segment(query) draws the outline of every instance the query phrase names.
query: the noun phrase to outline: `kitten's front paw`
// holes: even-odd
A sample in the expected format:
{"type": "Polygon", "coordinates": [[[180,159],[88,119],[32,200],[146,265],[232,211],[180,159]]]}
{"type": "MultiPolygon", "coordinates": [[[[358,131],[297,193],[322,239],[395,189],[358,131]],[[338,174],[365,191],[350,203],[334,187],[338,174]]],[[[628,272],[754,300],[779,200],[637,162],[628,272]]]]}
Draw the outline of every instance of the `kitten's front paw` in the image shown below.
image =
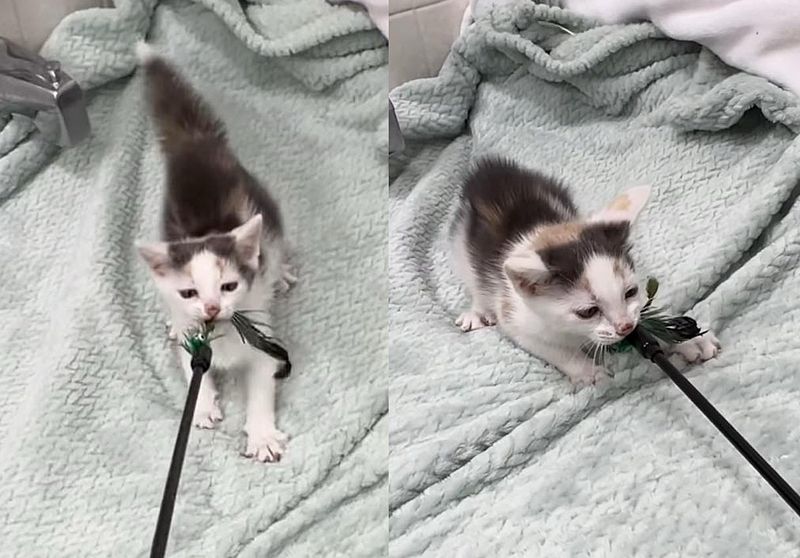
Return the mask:
{"type": "Polygon", "coordinates": [[[193,424],[197,427],[203,429],[213,429],[218,422],[222,421],[223,415],[221,410],[215,398],[209,399],[199,399],[196,406],[193,418],[193,424]]]}
{"type": "Polygon", "coordinates": [[[455,323],[462,331],[466,332],[479,329],[484,327],[496,325],[496,318],[490,314],[480,313],[474,310],[462,313],[455,321],[455,323]]]}
{"type": "Polygon", "coordinates": [[[284,263],[282,266],[281,276],[278,282],[278,291],[282,293],[288,292],[298,280],[298,278],[294,269],[290,264],[284,263]]]}
{"type": "Polygon", "coordinates": [[[171,342],[177,340],[177,332],[175,328],[173,326],[171,321],[167,321],[165,325],[165,330],[166,328],[168,338],[171,342]]]}
{"type": "Polygon", "coordinates": [[[719,341],[710,330],[703,335],[689,340],[672,347],[672,352],[678,354],[689,363],[705,362],[717,356],[721,349],[721,345],[719,341]]]}
{"type": "Polygon", "coordinates": [[[586,364],[573,368],[562,370],[568,377],[573,385],[577,387],[582,387],[594,385],[603,380],[609,377],[608,371],[603,367],[595,365],[591,363],[586,364]]]}
{"type": "Polygon", "coordinates": [[[250,458],[254,458],[261,462],[279,462],[286,449],[286,445],[288,441],[288,437],[282,432],[273,427],[264,427],[262,428],[251,429],[248,433],[246,449],[243,456],[250,458]]]}

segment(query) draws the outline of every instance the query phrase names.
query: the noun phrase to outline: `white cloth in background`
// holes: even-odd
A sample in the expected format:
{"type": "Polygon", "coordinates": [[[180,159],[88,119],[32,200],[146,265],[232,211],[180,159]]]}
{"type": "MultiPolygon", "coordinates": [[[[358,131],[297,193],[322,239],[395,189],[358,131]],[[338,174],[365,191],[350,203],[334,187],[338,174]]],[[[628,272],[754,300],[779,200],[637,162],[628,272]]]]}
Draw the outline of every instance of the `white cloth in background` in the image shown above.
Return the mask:
{"type": "MultiPolygon", "coordinates": [[[[564,0],[565,8],[582,15],[592,17],[609,24],[643,21],[650,21],[666,35],[676,39],[696,42],[706,47],[731,66],[768,79],[800,96],[800,0],[564,0]]],[[[485,0],[473,0],[480,4],[485,0]]]]}
{"type": "Polygon", "coordinates": [[[389,35],[389,15],[388,0],[339,0],[331,3],[354,3],[365,7],[370,18],[376,26],[387,39],[389,35]]]}

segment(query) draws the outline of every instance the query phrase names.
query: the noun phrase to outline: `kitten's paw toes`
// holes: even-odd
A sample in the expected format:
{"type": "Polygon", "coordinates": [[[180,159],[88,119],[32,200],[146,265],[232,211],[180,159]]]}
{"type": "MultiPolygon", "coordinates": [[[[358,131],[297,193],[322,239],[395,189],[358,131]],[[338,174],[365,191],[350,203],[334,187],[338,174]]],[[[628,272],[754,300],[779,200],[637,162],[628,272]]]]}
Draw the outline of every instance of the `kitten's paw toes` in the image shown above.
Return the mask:
{"type": "Polygon", "coordinates": [[[600,366],[588,365],[578,370],[566,372],[567,375],[574,386],[579,388],[588,386],[595,385],[609,378],[610,376],[605,368],[600,366]]]}
{"type": "Polygon", "coordinates": [[[177,332],[170,321],[167,321],[165,325],[165,329],[167,332],[167,336],[169,340],[173,341],[177,340],[177,332]]]}
{"type": "Polygon", "coordinates": [[[463,313],[455,320],[455,324],[463,331],[466,332],[479,329],[484,327],[496,325],[496,319],[491,314],[484,314],[471,310],[463,313]]]}
{"type": "Polygon", "coordinates": [[[278,282],[278,290],[283,293],[289,291],[296,282],[297,284],[298,278],[294,269],[290,264],[283,264],[281,276],[278,282]]]}
{"type": "Polygon", "coordinates": [[[260,429],[255,429],[248,434],[246,449],[244,453],[244,457],[253,458],[261,462],[277,462],[281,460],[282,456],[285,452],[288,438],[284,433],[272,427],[260,429]]]}
{"type": "Polygon", "coordinates": [[[210,402],[206,401],[204,402],[198,401],[193,418],[193,424],[197,427],[203,429],[214,429],[217,423],[223,420],[223,414],[216,400],[211,400],[210,402]]]}
{"type": "Polygon", "coordinates": [[[721,345],[719,341],[713,333],[709,331],[703,335],[689,340],[679,344],[674,347],[674,351],[689,363],[693,363],[704,362],[716,357],[721,352],[721,345]]]}

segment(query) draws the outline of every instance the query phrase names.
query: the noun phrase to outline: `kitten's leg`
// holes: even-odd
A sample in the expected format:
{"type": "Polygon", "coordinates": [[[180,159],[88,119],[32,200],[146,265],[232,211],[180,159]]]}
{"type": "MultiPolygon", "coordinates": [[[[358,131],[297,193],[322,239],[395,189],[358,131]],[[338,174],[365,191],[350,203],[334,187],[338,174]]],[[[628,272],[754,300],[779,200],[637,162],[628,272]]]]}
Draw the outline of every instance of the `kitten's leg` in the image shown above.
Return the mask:
{"type": "Polygon", "coordinates": [[[245,432],[247,433],[247,444],[244,456],[253,457],[262,462],[274,462],[280,460],[285,450],[287,440],[287,436],[276,428],[275,419],[276,373],[281,363],[267,355],[253,351],[254,355],[248,371],[247,384],[247,402],[245,432]]]}
{"type": "Polygon", "coordinates": [[[717,356],[721,349],[721,344],[714,334],[710,330],[703,335],[673,346],[668,347],[667,351],[672,354],[678,354],[688,363],[694,363],[707,361],[717,356]]]}
{"type": "Polygon", "coordinates": [[[470,256],[466,247],[466,234],[462,224],[460,229],[453,239],[452,252],[452,261],[456,275],[460,277],[469,296],[472,301],[471,309],[461,314],[456,318],[455,323],[462,331],[466,332],[479,329],[483,327],[496,325],[496,315],[490,310],[491,304],[485,299],[490,297],[482,296],[472,267],[470,263],[470,256]]]}
{"type": "MultiPolygon", "coordinates": [[[[209,370],[202,377],[196,406],[193,418],[193,423],[196,427],[204,429],[211,429],[215,427],[217,422],[223,420],[223,415],[218,403],[218,392],[209,370]]],[[[191,356],[181,348],[179,349],[182,367],[184,371],[186,379],[188,385],[191,381],[193,373],[191,369],[191,356]]]]}

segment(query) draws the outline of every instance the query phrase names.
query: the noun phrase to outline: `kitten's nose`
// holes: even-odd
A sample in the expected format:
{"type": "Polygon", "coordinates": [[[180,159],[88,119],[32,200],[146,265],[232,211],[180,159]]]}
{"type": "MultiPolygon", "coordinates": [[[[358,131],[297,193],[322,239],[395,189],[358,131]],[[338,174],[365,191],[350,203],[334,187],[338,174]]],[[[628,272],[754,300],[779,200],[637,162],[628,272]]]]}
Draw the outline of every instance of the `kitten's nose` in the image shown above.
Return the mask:
{"type": "Polygon", "coordinates": [[[205,303],[204,306],[204,312],[206,316],[206,319],[211,319],[215,318],[218,314],[220,310],[219,305],[214,303],[205,303]]]}
{"type": "Polygon", "coordinates": [[[632,321],[625,321],[623,322],[619,322],[615,324],[615,330],[618,335],[622,336],[626,336],[631,333],[634,328],[634,325],[632,321]]]}

